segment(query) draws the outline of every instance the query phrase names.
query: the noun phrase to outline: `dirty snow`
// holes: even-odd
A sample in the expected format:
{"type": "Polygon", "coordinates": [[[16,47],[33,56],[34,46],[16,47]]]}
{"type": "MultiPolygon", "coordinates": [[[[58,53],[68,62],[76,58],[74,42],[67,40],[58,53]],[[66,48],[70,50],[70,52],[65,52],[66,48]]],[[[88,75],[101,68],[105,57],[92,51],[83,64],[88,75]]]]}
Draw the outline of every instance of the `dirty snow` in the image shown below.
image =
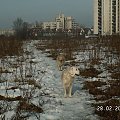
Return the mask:
{"type": "MultiPolygon", "coordinates": [[[[74,81],[72,94],[73,94],[72,98],[64,98],[63,95],[63,90],[61,80],[61,71],[58,71],[56,64],[56,61],[46,56],[49,54],[45,53],[43,55],[42,51],[37,50],[35,46],[39,41],[38,40],[29,42],[24,44],[24,49],[25,49],[30,52],[30,54],[31,58],[29,60],[29,56],[28,54],[28,59],[24,54],[25,62],[23,62],[23,71],[27,68],[25,67],[30,67],[29,65],[29,61],[33,61],[35,65],[33,66],[34,72],[32,71],[33,76],[32,77],[36,80],[37,84],[41,84],[41,89],[35,89],[32,99],[30,101],[36,105],[42,104],[42,107],[44,111],[44,113],[40,113],[32,114],[26,119],[29,120],[77,120],[99,120],[98,116],[94,114],[94,108],[90,104],[95,102],[94,100],[90,100],[94,97],[88,93],[88,91],[82,89],[84,80],[86,80],[84,78],[76,76],[74,81]]],[[[15,110],[17,103],[17,102],[13,105],[13,101],[12,104],[14,107],[14,108],[7,112],[3,113],[4,114],[6,118],[4,119],[9,120],[15,114],[15,110]]],[[[22,94],[19,89],[14,89],[16,90],[8,90],[7,94],[10,96],[14,96],[14,97],[18,96],[22,94]]],[[[6,94],[5,87],[7,83],[5,81],[4,83],[0,83],[0,95],[4,95],[6,94]]],[[[33,86],[22,86],[21,84],[21,89],[26,89],[33,86]]],[[[10,82],[8,86],[12,86],[17,85],[17,82],[15,83],[10,82]]],[[[13,75],[9,73],[9,79],[13,79],[13,75]]],[[[26,71],[26,74],[31,74],[30,71],[26,71]]],[[[20,75],[20,72],[18,69],[18,79],[20,75]]],[[[1,76],[1,78],[5,78],[6,74],[1,76]]],[[[86,58],[82,58],[87,60],[87,55],[86,58]]],[[[105,75],[100,75],[103,76],[105,75]]]]}
{"type": "MultiPolygon", "coordinates": [[[[40,67],[44,68],[46,72],[45,75],[40,82],[43,83],[44,83],[41,90],[45,92],[43,93],[48,95],[42,96],[42,100],[44,101],[43,107],[44,111],[44,114],[41,114],[41,120],[68,120],[66,119],[73,120],[87,120],[87,119],[92,120],[96,120],[99,118],[93,114],[94,110],[95,109],[91,107],[90,103],[95,101],[92,101],[90,100],[92,96],[89,95],[87,91],[83,90],[82,89],[84,79],[77,77],[76,76],[73,88],[73,97],[71,98],[64,98],[63,95],[63,90],[61,82],[61,71],[58,71],[56,65],[56,61],[52,60],[52,58],[49,58],[45,56],[48,54],[40,54],[42,53],[33,47],[35,46],[31,47],[31,52],[32,50],[33,54],[37,62],[40,58],[41,63],[37,63],[37,68],[35,69],[39,70],[40,67]]],[[[39,78],[41,76],[37,76],[39,80],[39,78]]],[[[31,45],[32,46],[33,42],[31,45]]],[[[34,100],[33,101],[34,103],[34,100]]]]}

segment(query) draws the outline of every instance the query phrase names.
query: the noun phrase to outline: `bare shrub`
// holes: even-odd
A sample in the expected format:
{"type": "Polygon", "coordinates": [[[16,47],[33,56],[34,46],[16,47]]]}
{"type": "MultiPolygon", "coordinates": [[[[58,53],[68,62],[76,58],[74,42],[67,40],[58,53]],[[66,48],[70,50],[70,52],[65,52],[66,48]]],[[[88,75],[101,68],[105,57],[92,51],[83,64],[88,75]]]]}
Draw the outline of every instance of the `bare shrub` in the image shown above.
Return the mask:
{"type": "Polygon", "coordinates": [[[15,38],[10,39],[12,38],[6,38],[4,39],[0,39],[0,58],[6,56],[13,56],[20,55],[23,51],[22,47],[23,43],[22,41],[16,40],[15,39],[15,38]]]}
{"type": "Polygon", "coordinates": [[[80,75],[86,77],[97,77],[99,73],[100,75],[101,71],[96,70],[95,68],[91,67],[92,68],[87,68],[84,70],[80,70],[80,75]]]}
{"type": "Polygon", "coordinates": [[[119,91],[120,85],[120,81],[118,80],[111,80],[109,81],[104,82],[100,81],[85,81],[85,83],[84,88],[89,90],[89,93],[94,95],[96,101],[101,101],[103,102],[94,103],[93,105],[95,108],[95,113],[99,115],[100,117],[101,115],[101,120],[115,120],[113,119],[118,120],[120,118],[119,109],[120,101],[116,97],[120,95],[120,89],[119,91]],[[105,88],[107,89],[100,89],[100,88],[105,85],[109,85],[109,86],[105,88]]]}
{"type": "Polygon", "coordinates": [[[42,108],[35,105],[31,103],[27,103],[26,101],[22,101],[21,103],[20,101],[17,109],[17,111],[22,110],[33,112],[35,112],[42,113],[43,111],[43,109],[42,108]]]}

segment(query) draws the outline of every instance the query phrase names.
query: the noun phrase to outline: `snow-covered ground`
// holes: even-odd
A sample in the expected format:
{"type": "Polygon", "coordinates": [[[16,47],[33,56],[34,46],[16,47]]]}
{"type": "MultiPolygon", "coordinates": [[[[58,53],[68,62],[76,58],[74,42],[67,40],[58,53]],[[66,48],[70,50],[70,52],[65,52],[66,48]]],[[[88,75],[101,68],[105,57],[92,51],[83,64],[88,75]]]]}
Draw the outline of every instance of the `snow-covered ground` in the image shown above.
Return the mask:
{"type": "MultiPolygon", "coordinates": [[[[46,72],[44,76],[41,81],[42,87],[42,89],[41,90],[45,92],[43,93],[48,95],[42,96],[42,100],[44,101],[43,107],[44,111],[44,114],[41,114],[41,120],[68,120],[66,119],[75,120],[97,120],[97,117],[93,114],[94,112],[94,108],[91,107],[90,104],[91,103],[90,98],[93,96],[91,96],[84,90],[82,90],[82,84],[84,79],[77,77],[76,76],[73,88],[73,97],[71,98],[64,98],[63,95],[63,90],[61,82],[61,71],[58,71],[56,64],[56,61],[52,60],[52,58],[48,58],[45,54],[41,54],[41,52],[34,48],[34,45],[33,48],[31,47],[33,53],[36,60],[37,61],[41,58],[42,63],[38,62],[37,64],[38,68],[37,66],[38,71],[41,67],[45,69],[46,72]]],[[[39,80],[40,77],[41,76],[37,76],[39,80]]]]}
{"type": "MultiPolygon", "coordinates": [[[[41,105],[44,111],[43,113],[20,113],[23,114],[28,114],[27,120],[98,120],[99,118],[98,116],[94,114],[94,108],[90,104],[96,102],[93,100],[91,100],[93,96],[91,96],[88,92],[88,91],[82,89],[83,85],[84,79],[81,77],[76,76],[75,79],[73,86],[73,92],[72,90],[73,95],[72,98],[64,98],[63,95],[63,90],[61,82],[61,71],[58,71],[56,64],[56,61],[49,57],[47,57],[47,53],[42,54],[42,51],[38,50],[35,45],[40,41],[36,40],[34,40],[33,42],[32,40],[24,44],[24,50],[28,51],[27,53],[23,55],[23,57],[18,59],[24,59],[24,62],[20,62],[22,63],[22,67],[21,69],[17,68],[12,68],[10,69],[11,73],[7,73],[1,74],[1,80],[4,80],[8,82],[0,82],[0,95],[6,96],[10,96],[14,97],[19,96],[24,96],[22,90],[31,90],[32,98],[31,96],[30,102],[38,106],[41,105]],[[40,89],[36,87],[32,92],[33,85],[27,85],[29,84],[23,85],[19,85],[19,87],[14,90],[8,89],[9,88],[13,86],[18,86],[18,82],[11,81],[17,77],[17,79],[22,78],[21,75],[21,71],[22,69],[22,74],[24,78],[25,74],[29,75],[33,74],[32,75],[31,79],[35,80],[37,85],[42,87],[40,89]],[[17,76],[15,75],[16,71],[17,72],[17,76]],[[31,65],[33,67],[30,69],[31,65]],[[7,93],[6,90],[6,86],[7,88],[7,93]]],[[[3,105],[3,104],[7,104],[11,106],[10,110],[6,111],[1,114],[0,113],[0,118],[2,118],[5,114],[5,120],[11,120],[11,119],[16,113],[16,109],[18,102],[6,102],[0,101],[0,109],[3,105]]],[[[9,61],[17,63],[13,59],[17,60],[17,58],[11,58],[9,61]]],[[[4,107],[8,106],[4,105],[4,107]]],[[[6,66],[8,65],[3,65],[6,66]]]]}

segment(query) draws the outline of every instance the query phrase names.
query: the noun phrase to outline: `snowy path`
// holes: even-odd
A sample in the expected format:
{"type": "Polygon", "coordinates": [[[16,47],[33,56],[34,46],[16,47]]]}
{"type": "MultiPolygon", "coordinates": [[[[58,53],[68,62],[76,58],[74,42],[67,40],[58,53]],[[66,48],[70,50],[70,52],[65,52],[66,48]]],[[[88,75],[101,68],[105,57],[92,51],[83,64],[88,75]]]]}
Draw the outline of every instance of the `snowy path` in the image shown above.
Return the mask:
{"type": "MultiPolygon", "coordinates": [[[[32,53],[33,60],[36,61],[37,61],[36,68],[36,76],[35,76],[39,83],[40,82],[42,86],[42,87],[41,91],[37,91],[35,95],[36,97],[38,93],[39,94],[43,94],[44,95],[40,98],[43,100],[43,105],[44,113],[41,113],[40,116],[40,120],[95,120],[99,119],[94,114],[94,108],[90,107],[91,101],[94,102],[94,101],[90,100],[91,97],[86,90],[82,90],[83,83],[83,79],[79,77],[75,77],[75,79],[73,87],[73,97],[71,98],[64,98],[63,95],[63,90],[60,77],[61,77],[61,71],[58,71],[57,67],[56,66],[56,61],[51,58],[47,57],[46,58],[47,54],[44,54],[40,51],[36,49],[34,44],[38,42],[38,41],[33,42],[29,43],[28,48],[32,53]],[[41,77],[42,76],[39,72],[41,68],[45,72],[44,75],[41,80],[41,77]],[[43,93],[41,92],[44,91],[43,93]]],[[[32,102],[37,104],[38,100],[34,98],[32,102]]],[[[36,119],[31,117],[29,120],[36,119]]]]}

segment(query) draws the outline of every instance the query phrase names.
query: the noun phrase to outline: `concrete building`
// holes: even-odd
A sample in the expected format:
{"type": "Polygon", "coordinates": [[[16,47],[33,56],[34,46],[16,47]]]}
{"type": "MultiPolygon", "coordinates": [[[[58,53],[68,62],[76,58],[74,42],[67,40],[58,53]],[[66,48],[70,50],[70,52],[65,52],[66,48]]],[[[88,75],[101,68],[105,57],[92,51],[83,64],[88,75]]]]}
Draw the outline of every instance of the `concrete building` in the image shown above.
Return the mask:
{"type": "Polygon", "coordinates": [[[60,29],[64,29],[62,30],[67,29],[69,29],[67,30],[72,29],[73,29],[77,28],[77,24],[78,25],[72,17],[70,16],[65,17],[65,15],[63,14],[59,14],[55,19],[55,21],[53,22],[43,22],[43,29],[49,29],[47,28],[52,29],[57,29],[55,30],[60,29]]]}
{"type": "Polygon", "coordinates": [[[43,29],[56,29],[57,25],[56,22],[43,22],[43,29]]]}
{"type": "Polygon", "coordinates": [[[94,34],[106,35],[110,35],[120,33],[120,0],[94,0],[94,34]]]}
{"type": "Polygon", "coordinates": [[[14,35],[15,31],[12,29],[0,29],[0,35],[11,36],[9,35],[14,35]]]}
{"type": "Polygon", "coordinates": [[[65,29],[65,18],[64,14],[59,14],[55,19],[56,25],[57,23],[56,29],[65,29]]]}
{"type": "Polygon", "coordinates": [[[64,21],[66,21],[65,25],[66,29],[70,29],[74,28],[73,23],[74,25],[73,21],[74,22],[72,17],[70,16],[65,18],[67,19],[64,21]]]}

